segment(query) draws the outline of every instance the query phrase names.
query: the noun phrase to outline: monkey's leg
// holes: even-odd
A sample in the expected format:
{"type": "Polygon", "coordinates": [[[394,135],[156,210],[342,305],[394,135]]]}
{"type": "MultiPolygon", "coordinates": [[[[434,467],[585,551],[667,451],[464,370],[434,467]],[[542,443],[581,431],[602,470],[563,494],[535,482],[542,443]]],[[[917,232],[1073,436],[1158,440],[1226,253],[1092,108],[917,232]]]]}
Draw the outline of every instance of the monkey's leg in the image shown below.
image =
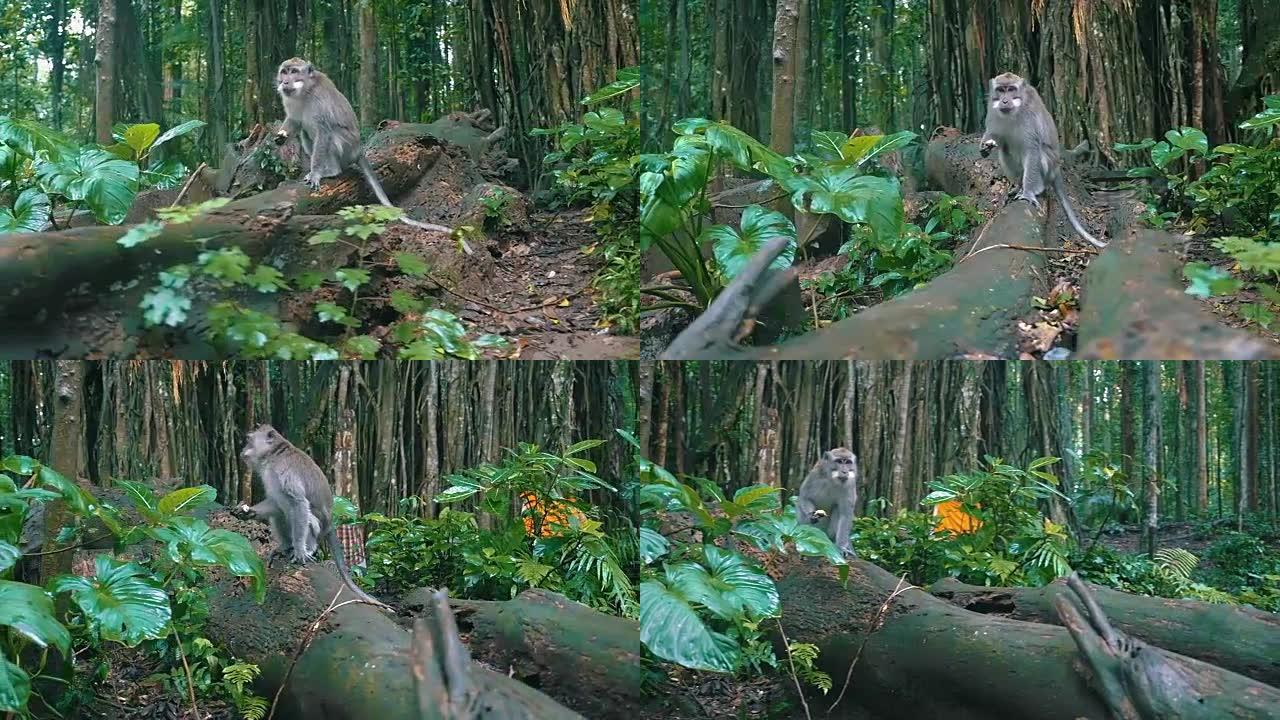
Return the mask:
{"type": "Polygon", "coordinates": [[[839,550],[848,555],[856,556],[851,547],[851,528],[853,512],[853,508],[839,505],[835,508],[835,516],[830,523],[835,535],[833,540],[839,550]]]}
{"type": "Polygon", "coordinates": [[[308,524],[307,542],[305,550],[308,558],[314,559],[316,555],[321,533],[320,521],[313,513],[308,524]]]}
{"type": "Polygon", "coordinates": [[[311,170],[305,179],[308,185],[315,189],[319,189],[322,179],[340,174],[341,170],[336,160],[338,149],[334,144],[334,138],[321,138],[315,140],[312,147],[311,164],[311,170]]]}
{"type": "Polygon", "coordinates": [[[1038,159],[1038,153],[1029,151],[1023,158],[1022,189],[1017,197],[1029,202],[1035,209],[1039,210],[1041,206],[1038,196],[1045,191],[1042,166],[1038,159]]]}
{"type": "Polygon", "coordinates": [[[299,564],[305,564],[311,559],[307,551],[311,529],[314,518],[310,510],[310,506],[304,494],[300,493],[298,495],[289,498],[290,504],[287,512],[289,523],[288,529],[290,536],[292,548],[291,559],[299,564]]]}
{"type": "Polygon", "coordinates": [[[290,558],[293,553],[293,545],[290,539],[289,529],[282,512],[274,512],[268,519],[273,539],[274,548],[268,557],[268,566],[272,567],[278,557],[290,558]]]}

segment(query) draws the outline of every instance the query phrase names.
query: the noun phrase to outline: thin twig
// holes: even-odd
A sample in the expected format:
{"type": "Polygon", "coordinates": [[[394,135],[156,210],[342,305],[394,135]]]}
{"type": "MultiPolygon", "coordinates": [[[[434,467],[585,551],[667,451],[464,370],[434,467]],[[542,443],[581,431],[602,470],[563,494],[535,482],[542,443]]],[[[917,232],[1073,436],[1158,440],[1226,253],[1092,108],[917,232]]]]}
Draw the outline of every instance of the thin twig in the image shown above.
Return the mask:
{"type": "Polygon", "coordinates": [[[839,704],[849,685],[853,671],[871,635],[877,628],[885,615],[890,604],[899,594],[916,586],[905,582],[905,573],[899,580],[893,592],[887,597],[875,617],[868,626],[861,643],[848,669],[844,684],[836,699],[828,710],[828,714],[839,704]]]}
{"type": "Polygon", "coordinates": [[[113,535],[109,532],[99,536],[68,547],[53,550],[25,553],[24,556],[31,557],[37,556],[57,554],[88,546],[113,535]]]}
{"type": "Polygon", "coordinates": [[[359,598],[336,603],[344,588],[339,587],[329,605],[316,619],[307,630],[291,659],[285,675],[276,691],[266,720],[272,720],[280,697],[289,680],[300,657],[316,634],[327,616],[338,609],[349,604],[375,604],[359,598]]]}
{"type": "Polygon", "coordinates": [[[202,169],[207,167],[206,163],[201,162],[191,174],[178,195],[170,206],[171,208],[179,205],[189,190],[195,179],[202,169]]]}
{"type": "Polygon", "coordinates": [[[983,248],[970,253],[963,258],[960,263],[976,255],[993,249],[1004,248],[1029,251],[1034,251],[1051,253],[1054,252],[1070,254],[1082,254],[1095,255],[1099,254],[1097,249],[1055,248],[1014,244],[995,244],[983,248]]]}
{"type": "Polygon", "coordinates": [[[775,618],[779,632],[784,642],[784,647],[786,648],[788,663],[790,667],[790,674],[796,686],[798,695],[803,707],[807,720],[812,720],[809,707],[804,697],[804,693],[796,672],[789,641],[781,624],[780,619],[775,618]]]}
{"type": "Polygon", "coordinates": [[[187,681],[189,694],[193,715],[193,720],[200,720],[200,714],[198,708],[194,691],[194,680],[185,652],[182,647],[182,641],[176,627],[172,630],[177,644],[177,648],[184,668],[185,676],[187,681]]]}

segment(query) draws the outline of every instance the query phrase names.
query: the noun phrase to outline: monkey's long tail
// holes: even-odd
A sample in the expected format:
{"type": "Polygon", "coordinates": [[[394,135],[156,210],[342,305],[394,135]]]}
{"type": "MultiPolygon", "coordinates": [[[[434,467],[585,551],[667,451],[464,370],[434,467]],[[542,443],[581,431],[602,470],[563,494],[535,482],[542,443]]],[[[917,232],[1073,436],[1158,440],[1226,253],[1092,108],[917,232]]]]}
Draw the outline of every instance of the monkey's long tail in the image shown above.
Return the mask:
{"type": "Polygon", "coordinates": [[[329,548],[330,553],[336,565],[343,582],[351,592],[361,599],[365,601],[386,609],[391,610],[389,606],[364,592],[354,581],[345,560],[343,548],[337,537],[336,532],[331,525],[327,530],[325,535],[329,548]]]}
{"type": "Polygon", "coordinates": [[[1085,240],[1099,248],[1104,248],[1108,245],[1097,239],[1087,231],[1076,214],[1072,205],[1066,194],[1064,185],[1060,175],[1054,179],[1053,185],[1056,194],[1073,229],[1085,240]]]}
{"type": "MultiPolygon", "coordinates": [[[[357,162],[362,173],[382,205],[389,207],[395,207],[390,201],[373,171],[367,157],[361,154],[357,162]]],[[[403,215],[399,220],[407,224],[427,230],[452,234],[453,230],[446,226],[421,222],[403,215]]],[[[467,254],[473,254],[469,246],[463,239],[462,246],[467,254]]]]}

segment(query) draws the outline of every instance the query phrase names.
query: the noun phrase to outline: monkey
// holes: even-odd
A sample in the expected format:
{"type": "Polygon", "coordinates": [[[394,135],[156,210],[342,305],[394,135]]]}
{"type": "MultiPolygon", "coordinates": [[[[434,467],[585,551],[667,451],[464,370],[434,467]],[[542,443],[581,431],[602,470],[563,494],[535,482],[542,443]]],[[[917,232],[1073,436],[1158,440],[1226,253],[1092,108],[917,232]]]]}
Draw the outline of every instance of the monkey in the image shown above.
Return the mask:
{"type": "Polygon", "coordinates": [[[390,610],[387,605],[366,594],[353,581],[332,523],[333,496],[327,480],[318,465],[304,452],[291,443],[269,424],[263,424],[247,434],[241,456],[262,481],[266,496],[263,501],[251,507],[243,505],[238,508],[238,515],[267,520],[277,547],[272,556],[280,555],[304,565],[311,560],[317,548],[320,537],[324,537],[342,580],[349,590],[364,601],[390,610]]]}
{"type": "Polygon", "coordinates": [[[855,555],[850,546],[850,535],[853,517],[857,503],[859,474],[856,455],[847,448],[837,447],[823,453],[822,457],[813,465],[800,487],[797,500],[797,521],[803,524],[816,524],[818,520],[829,515],[825,532],[841,551],[848,555],[855,555]]]}
{"type": "MultiPolygon", "coordinates": [[[[319,189],[323,178],[336,176],[353,167],[359,169],[383,206],[394,207],[373,171],[361,145],[357,118],[351,104],[327,76],[308,61],[295,57],[282,62],[278,69],[277,91],[282,101],[286,116],[275,137],[276,144],[283,144],[291,134],[298,134],[303,151],[310,157],[310,170],[304,181],[313,189],[319,189]]],[[[401,222],[424,229],[452,233],[452,228],[401,217],[401,222]]],[[[463,242],[463,249],[471,255],[470,247],[463,242]]]]}
{"type": "Polygon", "coordinates": [[[1016,183],[1020,176],[1022,185],[1016,198],[1026,200],[1037,209],[1041,208],[1038,197],[1049,185],[1054,190],[1073,229],[1085,240],[1099,248],[1107,246],[1085,230],[1066,194],[1063,184],[1059,154],[1059,135],[1055,124],[1036,89],[1014,73],[1003,73],[990,80],[990,97],[981,147],[984,158],[994,148],[998,149],[999,162],[1008,178],[1016,183]]]}

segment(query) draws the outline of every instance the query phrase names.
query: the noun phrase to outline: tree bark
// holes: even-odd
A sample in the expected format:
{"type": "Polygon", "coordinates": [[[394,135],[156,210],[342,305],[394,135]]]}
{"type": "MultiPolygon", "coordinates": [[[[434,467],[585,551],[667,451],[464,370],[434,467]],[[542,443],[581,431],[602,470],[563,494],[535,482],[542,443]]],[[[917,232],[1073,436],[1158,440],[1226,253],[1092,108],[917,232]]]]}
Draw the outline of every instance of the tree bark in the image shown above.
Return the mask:
{"type": "Polygon", "coordinates": [[[798,5],[799,0],[777,0],[773,41],[773,87],[771,106],[770,148],[785,157],[794,152],[794,103],[798,5]]]}
{"type": "MultiPolygon", "coordinates": [[[[836,719],[945,717],[955,720],[1002,718],[1036,718],[1040,720],[1069,720],[1110,717],[1110,710],[1094,688],[1097,681],[1072,637],[1064,627],[981,615],[954,606],[910,586],[871,563],[854,560],[846,587],[828,564],[801,557],[773,567],[783,610],[782,622],[788,641],[814,643],[821,649],[817,667],[831,675],[837,688],[827,695],[815,695],[808,701],[836,719]],[[847,678],[847,690],[840,699],[847,678]]],[[[1149,646],[1142,648],[1180,681],[1171,697],[1178,701],[1194,698],[1185,718],[1199,720],[1221,717],[1266,717],[1280,700],[1280,690],[1206,663],[1149,646]]],[[[780,637],[774,637],[775,652],[784,655],[780,637]]],[[[1222,636],[1221,642],[1231,645],[1235,639],[1222,636]]]]}
{"type": "MultiPolygon", "coordinates": [[[[1156,646],[1215,665],[1274,687],[1280,687],[1280,667],[1274,660],[1280,656],[1280,617],[1249,607],[1133,595],[1101,586],[1092,586],[1094,594],[1114,626],[1128,634],[1156,646]]],[[[931,594],[956,606],[978,613],[1015,620],[1052,625],[1061,625],[1052,600],[1067,591],[1062,579],[1040,588],[973,586],[948,577],[927,587],[931,594]]]]}
{"type": "Polygon", "coordinates": [[[363,127],[373,127],[377,121],[376,64],[376,35],[374,10],[372,0],[360,0],[359,5],[360,45],[360,62],[358,90],[360,122],[363,127]]]}
{"type": "Polygon", "coordinates": [[[117,0],[101,0],[99,5],[98,20],[96,31],[96,70],[95,139],[101,145],[112,145],[112,127],[114,120],[114,103],[115,93],[117,0]]]}
{"type": "Polygon", "coordinates": [[[1145,522],[1145,542],[1148,556],[1154,560],[1156,544],[1158,519],[1159,477],[1157,464],[1158,442],[1161,422],[1160,407],[1160,361],[1148,361],[1145,365],[1146,380],[1144,396],[1146,433],[1144,445],[1146,485],[1145,494],[1146,505],[1145,522]]]}

